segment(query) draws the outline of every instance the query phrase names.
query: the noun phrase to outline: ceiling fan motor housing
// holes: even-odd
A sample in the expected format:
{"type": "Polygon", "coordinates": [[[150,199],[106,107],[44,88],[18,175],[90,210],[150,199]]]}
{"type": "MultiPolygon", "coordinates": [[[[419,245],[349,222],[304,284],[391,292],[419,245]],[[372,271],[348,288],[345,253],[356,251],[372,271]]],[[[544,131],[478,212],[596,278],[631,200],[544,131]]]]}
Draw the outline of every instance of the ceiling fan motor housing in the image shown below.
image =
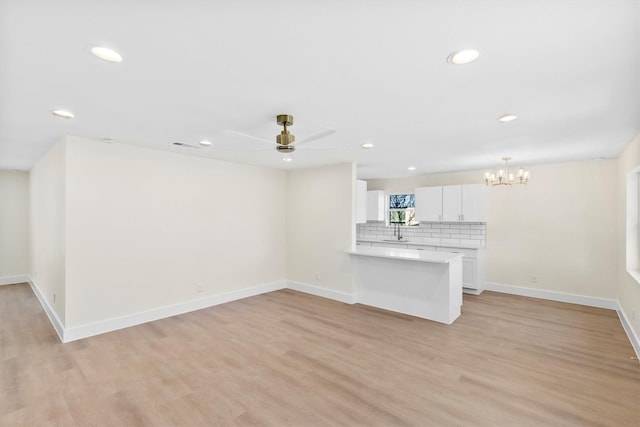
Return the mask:
{"type": "MultiPolygon", "coordinates": [[[[293,116],[281,114],[277,116],[277,123],[282,126],[284,126],[284,128],[281,132],[276,139],[278,145],[282,145],[287,146],[291,144],[295,141],[295,136],[288,131],[287,126],[291,126],[293,123],[293,116]]],[[[279,146],[277,151],[281,151],[279,146]]],[[[283,149],[282,152],[286,152],[283,149]]]]}
{"type": "Polygon", "coordinates": [[[295,136],[291,134],[287,131],[282,131],[280,135],[277,135],[277,144],[282,145],[287,145],[292,144],[295,140],[295,136]]]}
{"type": "Polygon", "coordinates": [[[276,150],[280,153],[287,154],[291,153],[295,151],[295,147],[292,145],[278,145],[277,147],[276,145],[276,150]]]}

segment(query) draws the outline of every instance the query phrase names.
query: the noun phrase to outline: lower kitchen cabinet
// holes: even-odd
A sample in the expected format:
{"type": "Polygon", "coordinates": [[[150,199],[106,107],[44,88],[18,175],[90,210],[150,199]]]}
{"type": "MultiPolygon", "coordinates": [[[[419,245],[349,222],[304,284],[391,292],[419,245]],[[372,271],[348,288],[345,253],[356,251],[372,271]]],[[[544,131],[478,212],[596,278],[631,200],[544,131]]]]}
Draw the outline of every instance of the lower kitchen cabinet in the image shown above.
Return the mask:
{"type": "Polygon", "coordinates": [[[481,247],[475,248],[459,248],[447,246],[408,244],[400,242],[370,241],[357,241],[357,245],[378,247],[401,248],[405,248],[417,250],[434,251],[456,253],[460,253],[464,255],[462,262],[463,272],[463,292],[478,295],[484,290],[485,272],[485,248],[481,247]]]}
{"type": "Polygon", "coordinates": [[[438,246],[435,251],[458,253],[464,254],[463,263],[463,288],[464,292],[479,295],[484,289],[484,248],[457,248],[438,246]]]}

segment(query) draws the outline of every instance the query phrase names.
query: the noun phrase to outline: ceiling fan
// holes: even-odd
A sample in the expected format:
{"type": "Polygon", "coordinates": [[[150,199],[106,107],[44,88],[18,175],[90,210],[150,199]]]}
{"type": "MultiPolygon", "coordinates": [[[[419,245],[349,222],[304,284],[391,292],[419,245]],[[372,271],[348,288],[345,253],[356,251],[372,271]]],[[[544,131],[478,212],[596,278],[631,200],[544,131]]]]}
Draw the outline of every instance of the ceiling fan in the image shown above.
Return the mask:
{"type": "Polygon", "coordinates": [[[315,133],[310,135],[294,144],[295,140],[295,136],[289,132],[288,127],[293,125],[293,115],[280,114],[276,118],[278,125],[283,126],[283,130],[276,137],[276,142],[269,141],[264,139],[229,129],[222,131],[222,133],[233,136],[250,139],[273,145],[275,145],[275,150],[280,153],[289,154],[293,153],[295,151],[296,147],[322,138],[333,134],[337,131],[332,128],[325,128],[315,133]]]}

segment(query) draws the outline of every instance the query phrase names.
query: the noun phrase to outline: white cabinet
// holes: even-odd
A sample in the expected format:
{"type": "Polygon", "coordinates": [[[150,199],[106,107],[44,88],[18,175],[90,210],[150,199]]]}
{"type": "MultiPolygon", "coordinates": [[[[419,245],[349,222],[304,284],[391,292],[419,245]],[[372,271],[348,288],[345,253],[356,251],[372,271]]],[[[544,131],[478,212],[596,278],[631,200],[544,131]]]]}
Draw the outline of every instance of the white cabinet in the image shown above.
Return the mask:
{"type": "Polygon", "coordinates": [[[452,222],[461,221],[462,205],[462,186],[457,185],[455,186],[446,186],[442,187],[442,221],[447,222],[452,222]]]}
{"type": "Polygon", "coordinates": [[[484,187],[480,184],[471,184],[469,185],[461,185],[438,187],[426,187],[416,188],[415,193],[415,207],[416,217],[417,221],[434,222],[484,222],[484,187]]]}
{"type": "Polygon", "coordinates": [[[463,266],[463,288],[466,293],[480,294],[484,288],[484,248],[471,249],[467,248],[457,248],[438,246],[435,251],[443,252],[460,253],[464,255],[462,264],[463,266]]]}
{"type": "Polygon", "coordinates": [[[484,207],[484,196],[485,186],[480,184],[475,184],[471,185],[461,185],[461,220],[465,222],[485,222],[484,207]]]}
{"type": "Polygon", "coordinates": [[[367,182],[363,180],[356,180],[356,223],[366,223],[367,219],[367,182]]]}
{"type": "Polygon", "coordinates": [[[380,190],[371,190],[367,192],[367,220],[376,221],[385,221],[385,195],[384,191],[380,190]]]}
{"type": "Polygon", "coordinates": [[[415,213],[417,221],[434,222],[442,221],[442,212],[443,208],[442,201],[442,187],[422,187],[415,189],[415,213]]]}

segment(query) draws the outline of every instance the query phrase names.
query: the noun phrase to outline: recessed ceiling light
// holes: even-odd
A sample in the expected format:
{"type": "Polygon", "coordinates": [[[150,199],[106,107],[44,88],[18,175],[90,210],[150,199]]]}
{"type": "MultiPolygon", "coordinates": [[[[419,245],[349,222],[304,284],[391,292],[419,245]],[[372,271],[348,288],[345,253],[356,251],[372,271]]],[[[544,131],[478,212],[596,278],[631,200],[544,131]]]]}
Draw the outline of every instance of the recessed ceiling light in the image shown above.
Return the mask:
{"type": "Polygon", "coordinates": [[[474,61],[479,57],[479,53],[477,50],[469,49],[462,49],[452,53],[448,56],[447,61],[453,64],[458,65],[462,65],[470,63],[474,61]]]}
{"type": "Polygon", "coordinates": [[[374,144],[372,143],[365,143],[361,144],[361,146],[363,149],[370,149],[374,147],[374,144]]]}
{"type": "Polygon", "coordinates": [[[59,117],[69,119],[74,117],[74,114],[71,112],[66,110],[56,109],[58,110],[53,110],[53,114],[59,117]]]}
{"type": "Polygon", "coordinates": [[[417,169],[416,168],[415,166],[409,166],[408,169],[409,171],[413,171],[417,169]]]}
{"type": "Polygon", "coordinates": [[[509,122],[517,119],[518,117],[517,115],[509,113],[504,114],[498,118],[499,121],[504,122],[509,122]]]}
{"type": "Polygon", "coordinates": [[[90,49],[92,53],[99,58],[112,63],[117,63],[122,61],[122,56],[114,50],[105,47],[99,46],[95,46],[90,49]]]}
{"type": "Polygon", "coordinates": [[[289,157],[285,157],[284,156],[283,161],[288,162],[294,161],[293,160],[293,158],[289,157]]]}
{"type": "Polygon", "coordinates": [[[210,141],[206,140],[203,140],[199,141],[199,144],[203,146],[210,146],[212,143],[210,141]]]}

